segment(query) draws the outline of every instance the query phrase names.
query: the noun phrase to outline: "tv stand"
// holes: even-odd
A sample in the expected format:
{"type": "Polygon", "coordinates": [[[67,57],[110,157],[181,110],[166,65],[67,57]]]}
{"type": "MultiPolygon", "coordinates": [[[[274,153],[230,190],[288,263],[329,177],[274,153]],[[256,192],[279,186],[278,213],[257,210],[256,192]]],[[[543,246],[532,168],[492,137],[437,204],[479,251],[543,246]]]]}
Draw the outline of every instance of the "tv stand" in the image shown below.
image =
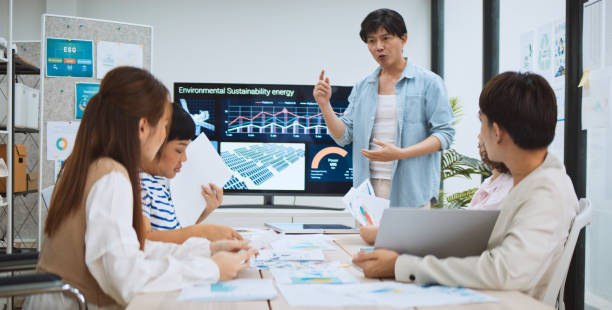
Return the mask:
{"type": "Polygon", "coordinates": [[[343,209],[340,209],[328,207],[324,207],[301,205],[294,205],[278,204],[274,204],[274,195],[270,194],[263,194],[263,205],[255,204],[246,204],[222,205],[218,208],[224,208],[231,209],[240,208],[263,209],[301,209],[318,210],[339,211],[343,211],[343,209]]]}

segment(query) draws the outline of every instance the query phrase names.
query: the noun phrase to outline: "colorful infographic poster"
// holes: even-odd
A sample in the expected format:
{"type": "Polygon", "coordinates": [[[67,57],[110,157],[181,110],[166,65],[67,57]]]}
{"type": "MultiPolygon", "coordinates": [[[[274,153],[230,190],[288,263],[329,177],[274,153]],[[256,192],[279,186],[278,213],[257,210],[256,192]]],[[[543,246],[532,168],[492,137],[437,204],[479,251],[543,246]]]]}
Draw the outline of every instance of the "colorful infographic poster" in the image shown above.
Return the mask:
{"type": "Polygon", "coordinates": [[[89,40],[76,40],[52,38],[47,38],[46,53],[47,60],[46,77],[93,77],[93,41],[89,40]]]}
{"type": "Polygon", "coordinates": [[[81,119],[88,102],[99,90],[101,84],[97,83],[75,83],[75,119],[81,119]]]}
{"type": "Polygon", "coordinates": [[[47,149],[47,160],[65,160],[71,153],[80,123],[79,121],[71,121],[67,122],[55,121],[49,121],[46,128],[47,132],[47,139],[46,143],[47,149]]]}

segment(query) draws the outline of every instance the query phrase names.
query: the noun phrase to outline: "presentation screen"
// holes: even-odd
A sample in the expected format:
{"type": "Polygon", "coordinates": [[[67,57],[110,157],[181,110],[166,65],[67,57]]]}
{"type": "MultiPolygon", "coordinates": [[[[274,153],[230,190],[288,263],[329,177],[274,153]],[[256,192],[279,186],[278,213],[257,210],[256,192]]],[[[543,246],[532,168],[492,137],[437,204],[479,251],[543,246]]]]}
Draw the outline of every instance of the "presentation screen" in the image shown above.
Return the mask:
{"type": "MultiPolygon", "coordinates": [[[[352,187],[353,173],[351,144],[340,148],[330,137],[322,115],[312,95],[313,85],[220,84],[216,83],[174,83],[174,98],[192,117],[196,125],[196,135],[206,134],[234,175],[224,186],[224,191],[230,193],[283,193],[291,195],[343,195],[352,187]]],[[[351,87],[334,86],[332,90],[331,104],[336,114],[341,117],[347,107],[351,87]]]]}

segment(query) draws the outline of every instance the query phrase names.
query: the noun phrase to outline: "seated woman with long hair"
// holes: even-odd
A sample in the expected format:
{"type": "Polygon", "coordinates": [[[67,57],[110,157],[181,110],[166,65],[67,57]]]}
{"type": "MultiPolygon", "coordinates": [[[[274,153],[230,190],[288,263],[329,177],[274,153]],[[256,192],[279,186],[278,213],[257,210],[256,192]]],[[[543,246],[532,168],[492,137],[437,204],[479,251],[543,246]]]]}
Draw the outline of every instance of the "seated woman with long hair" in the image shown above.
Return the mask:
{"type": "MultiPolygon", "coordinates": [[[[171,107],[168,90],[162,83],[145,70],[129,67],[119,67],[107,73],[101,83],[99,92],[89,101],[80,124],[72,153],[66,161],[52,198],[44,229],[45,235],[37,267],[38,271],[58,274],[67,283],[79,289],[86,298],[89,309],[111,309],[122,308],[139,292],[176,290],[192,284],[231,279],[248,266],[248,258],[255,253],[243,241],[223,241],[211,242],[203,238],[191,238],[180,244],[146,241],[141,205],[139,173],[142,163],[151,161],[166,138],[171,116],[171,107]]],[[[76,304],[73,298],[59,294],[31,295],[26,301],[25,309],[74,309],[76,304]]]]}

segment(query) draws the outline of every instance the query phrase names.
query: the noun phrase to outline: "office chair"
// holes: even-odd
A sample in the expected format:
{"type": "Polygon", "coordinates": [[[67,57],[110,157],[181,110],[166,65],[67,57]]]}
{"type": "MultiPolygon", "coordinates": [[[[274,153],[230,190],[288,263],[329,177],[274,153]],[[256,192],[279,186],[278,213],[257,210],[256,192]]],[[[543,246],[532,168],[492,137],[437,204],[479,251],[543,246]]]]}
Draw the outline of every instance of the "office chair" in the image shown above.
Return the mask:
{"type": "MultiPolygon", "coordinates": [[[[80,310],[86,310],[87,308],[85,299],[78,289],[62,281],[61,277],[50,273],[34,273],[29,274],[6,276],[0,276],[0,297],[7,297],[46,293],[67,293],[73,295],[76,299],[80,310]]],[[[29,253],[5,254],[0,254],[0,272],[4,272],[21,271],[35,268],[38,258],[38,252],[27,252],[29,253]]]]}
{"type": "Polygon", "coordinates": [[[579,210],[573,222],[558,266],[550,282],[547,290],[544,296],[544,302],[552,307],[556,307],[561,310],[565,310],[565,308],[563,300],[565,283],[569,267],[573,254],[580,231],[586,226],[591,223],[592,214],[590,202],[587,198],[581,198],[579,202],[579,210]]]}

